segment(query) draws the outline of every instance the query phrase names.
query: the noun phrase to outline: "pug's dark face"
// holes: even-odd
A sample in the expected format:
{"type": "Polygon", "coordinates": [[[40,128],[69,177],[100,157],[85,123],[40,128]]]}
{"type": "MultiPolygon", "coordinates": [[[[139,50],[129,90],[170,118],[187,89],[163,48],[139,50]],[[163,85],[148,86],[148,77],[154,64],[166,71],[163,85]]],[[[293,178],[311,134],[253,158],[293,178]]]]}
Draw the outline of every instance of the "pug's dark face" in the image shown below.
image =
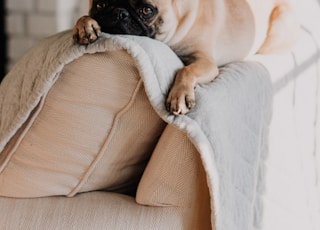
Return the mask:
{"type": "Polygon", "coordinates": [[[126,34],[144,36],[155,38],[157,31],[157,27],[155,22],[158,17],[158,11],[157,7],[149,3],[147,3],[143,0],[93,0],[91,8],[89,13],[91,17],[97,21],[101,27],[102,32],[105,32],[113,34],[126,34]]]}

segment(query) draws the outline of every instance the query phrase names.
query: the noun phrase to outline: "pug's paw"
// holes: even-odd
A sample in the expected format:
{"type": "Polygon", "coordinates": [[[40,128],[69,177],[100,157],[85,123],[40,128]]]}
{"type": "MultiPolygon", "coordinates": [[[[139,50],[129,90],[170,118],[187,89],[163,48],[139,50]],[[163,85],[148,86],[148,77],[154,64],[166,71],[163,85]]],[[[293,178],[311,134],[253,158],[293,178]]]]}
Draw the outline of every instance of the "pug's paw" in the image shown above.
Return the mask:
{"type": "Polygon", "coordinates": [[[98,39],[101,34],[101,28],[97,22],[97,21],[92,18],[89,16],[81,16],[83,17],[79,18],[76,24],[73,29],[73,38],[74,42],[82,45],[86,45],[92,43],[98,39]]]}
{"type": "Polygon", "coordinates": [[[183,115],[190,111],[195,105],[195,100],[194,83],[188,79],[184,79],[183,77],[178,74],[174,83],[171,89],[167,98],[166,104],[167,110],[171,113],[175,115],[183,115]]]}

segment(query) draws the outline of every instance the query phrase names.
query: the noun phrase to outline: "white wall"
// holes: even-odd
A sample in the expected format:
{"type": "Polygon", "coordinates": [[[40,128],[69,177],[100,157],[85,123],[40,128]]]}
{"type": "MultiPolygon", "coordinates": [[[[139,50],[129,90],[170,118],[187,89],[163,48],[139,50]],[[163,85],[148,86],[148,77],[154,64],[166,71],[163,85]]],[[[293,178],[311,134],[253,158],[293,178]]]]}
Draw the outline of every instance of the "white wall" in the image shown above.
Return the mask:
{"type": "Polygon", "coordinates": [[[25,53],[27,49],[40,39],[66,29],[71,29],[76,20],[79,16],[87,13],[89,0],[6,0],[7,16],[8,52],[8,57],[9,61],[8,65],[8,69],[25,53]]]}

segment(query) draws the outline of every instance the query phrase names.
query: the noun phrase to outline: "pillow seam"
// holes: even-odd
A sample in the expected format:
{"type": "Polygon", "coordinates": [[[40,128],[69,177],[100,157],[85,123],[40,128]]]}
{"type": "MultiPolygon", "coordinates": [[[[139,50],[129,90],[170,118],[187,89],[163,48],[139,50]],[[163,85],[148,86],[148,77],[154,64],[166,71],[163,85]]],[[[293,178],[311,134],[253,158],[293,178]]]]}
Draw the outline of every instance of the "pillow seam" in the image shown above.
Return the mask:
{"type": "Polygon", "coordinates": [[[96,155],[96,156],[89,166],[80,178],[77,185],[71,190],[69,194],[65,195],[68,197],[72,197],[75,196],[86,182],[90,176],[93,172],[100,159],[102,158],[113,137],[116,130],[118,126],[118,123],[123,114],[129,110],[133,104],[136,98],[139,91],[143,85],[143,83],[142,79],[140,79],[137,84],[135,90],[134,88],[133,94],[129,101],[116,115],[113,121],[112,127],[106,137],[104,142],[102,146],[96,155]]]}

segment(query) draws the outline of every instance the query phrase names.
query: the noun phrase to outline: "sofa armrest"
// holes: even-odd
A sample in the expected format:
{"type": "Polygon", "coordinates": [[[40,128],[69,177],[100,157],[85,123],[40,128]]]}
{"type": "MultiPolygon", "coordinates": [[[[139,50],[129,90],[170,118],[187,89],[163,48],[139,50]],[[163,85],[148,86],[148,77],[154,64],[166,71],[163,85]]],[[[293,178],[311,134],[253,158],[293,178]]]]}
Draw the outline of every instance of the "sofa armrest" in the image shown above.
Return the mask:
{"type": "Polygon", "coordinates": [[[210,197],[205,173],[199,153],[184,132],[171,125],[167,125],[156,147],[139,184],[136,197],[136,201],[140,204],[151,206],[180,207],[184,207],[184,219],[190,229],[211,229],[210,212],[211,214],[210,201],[210,197]]]}

